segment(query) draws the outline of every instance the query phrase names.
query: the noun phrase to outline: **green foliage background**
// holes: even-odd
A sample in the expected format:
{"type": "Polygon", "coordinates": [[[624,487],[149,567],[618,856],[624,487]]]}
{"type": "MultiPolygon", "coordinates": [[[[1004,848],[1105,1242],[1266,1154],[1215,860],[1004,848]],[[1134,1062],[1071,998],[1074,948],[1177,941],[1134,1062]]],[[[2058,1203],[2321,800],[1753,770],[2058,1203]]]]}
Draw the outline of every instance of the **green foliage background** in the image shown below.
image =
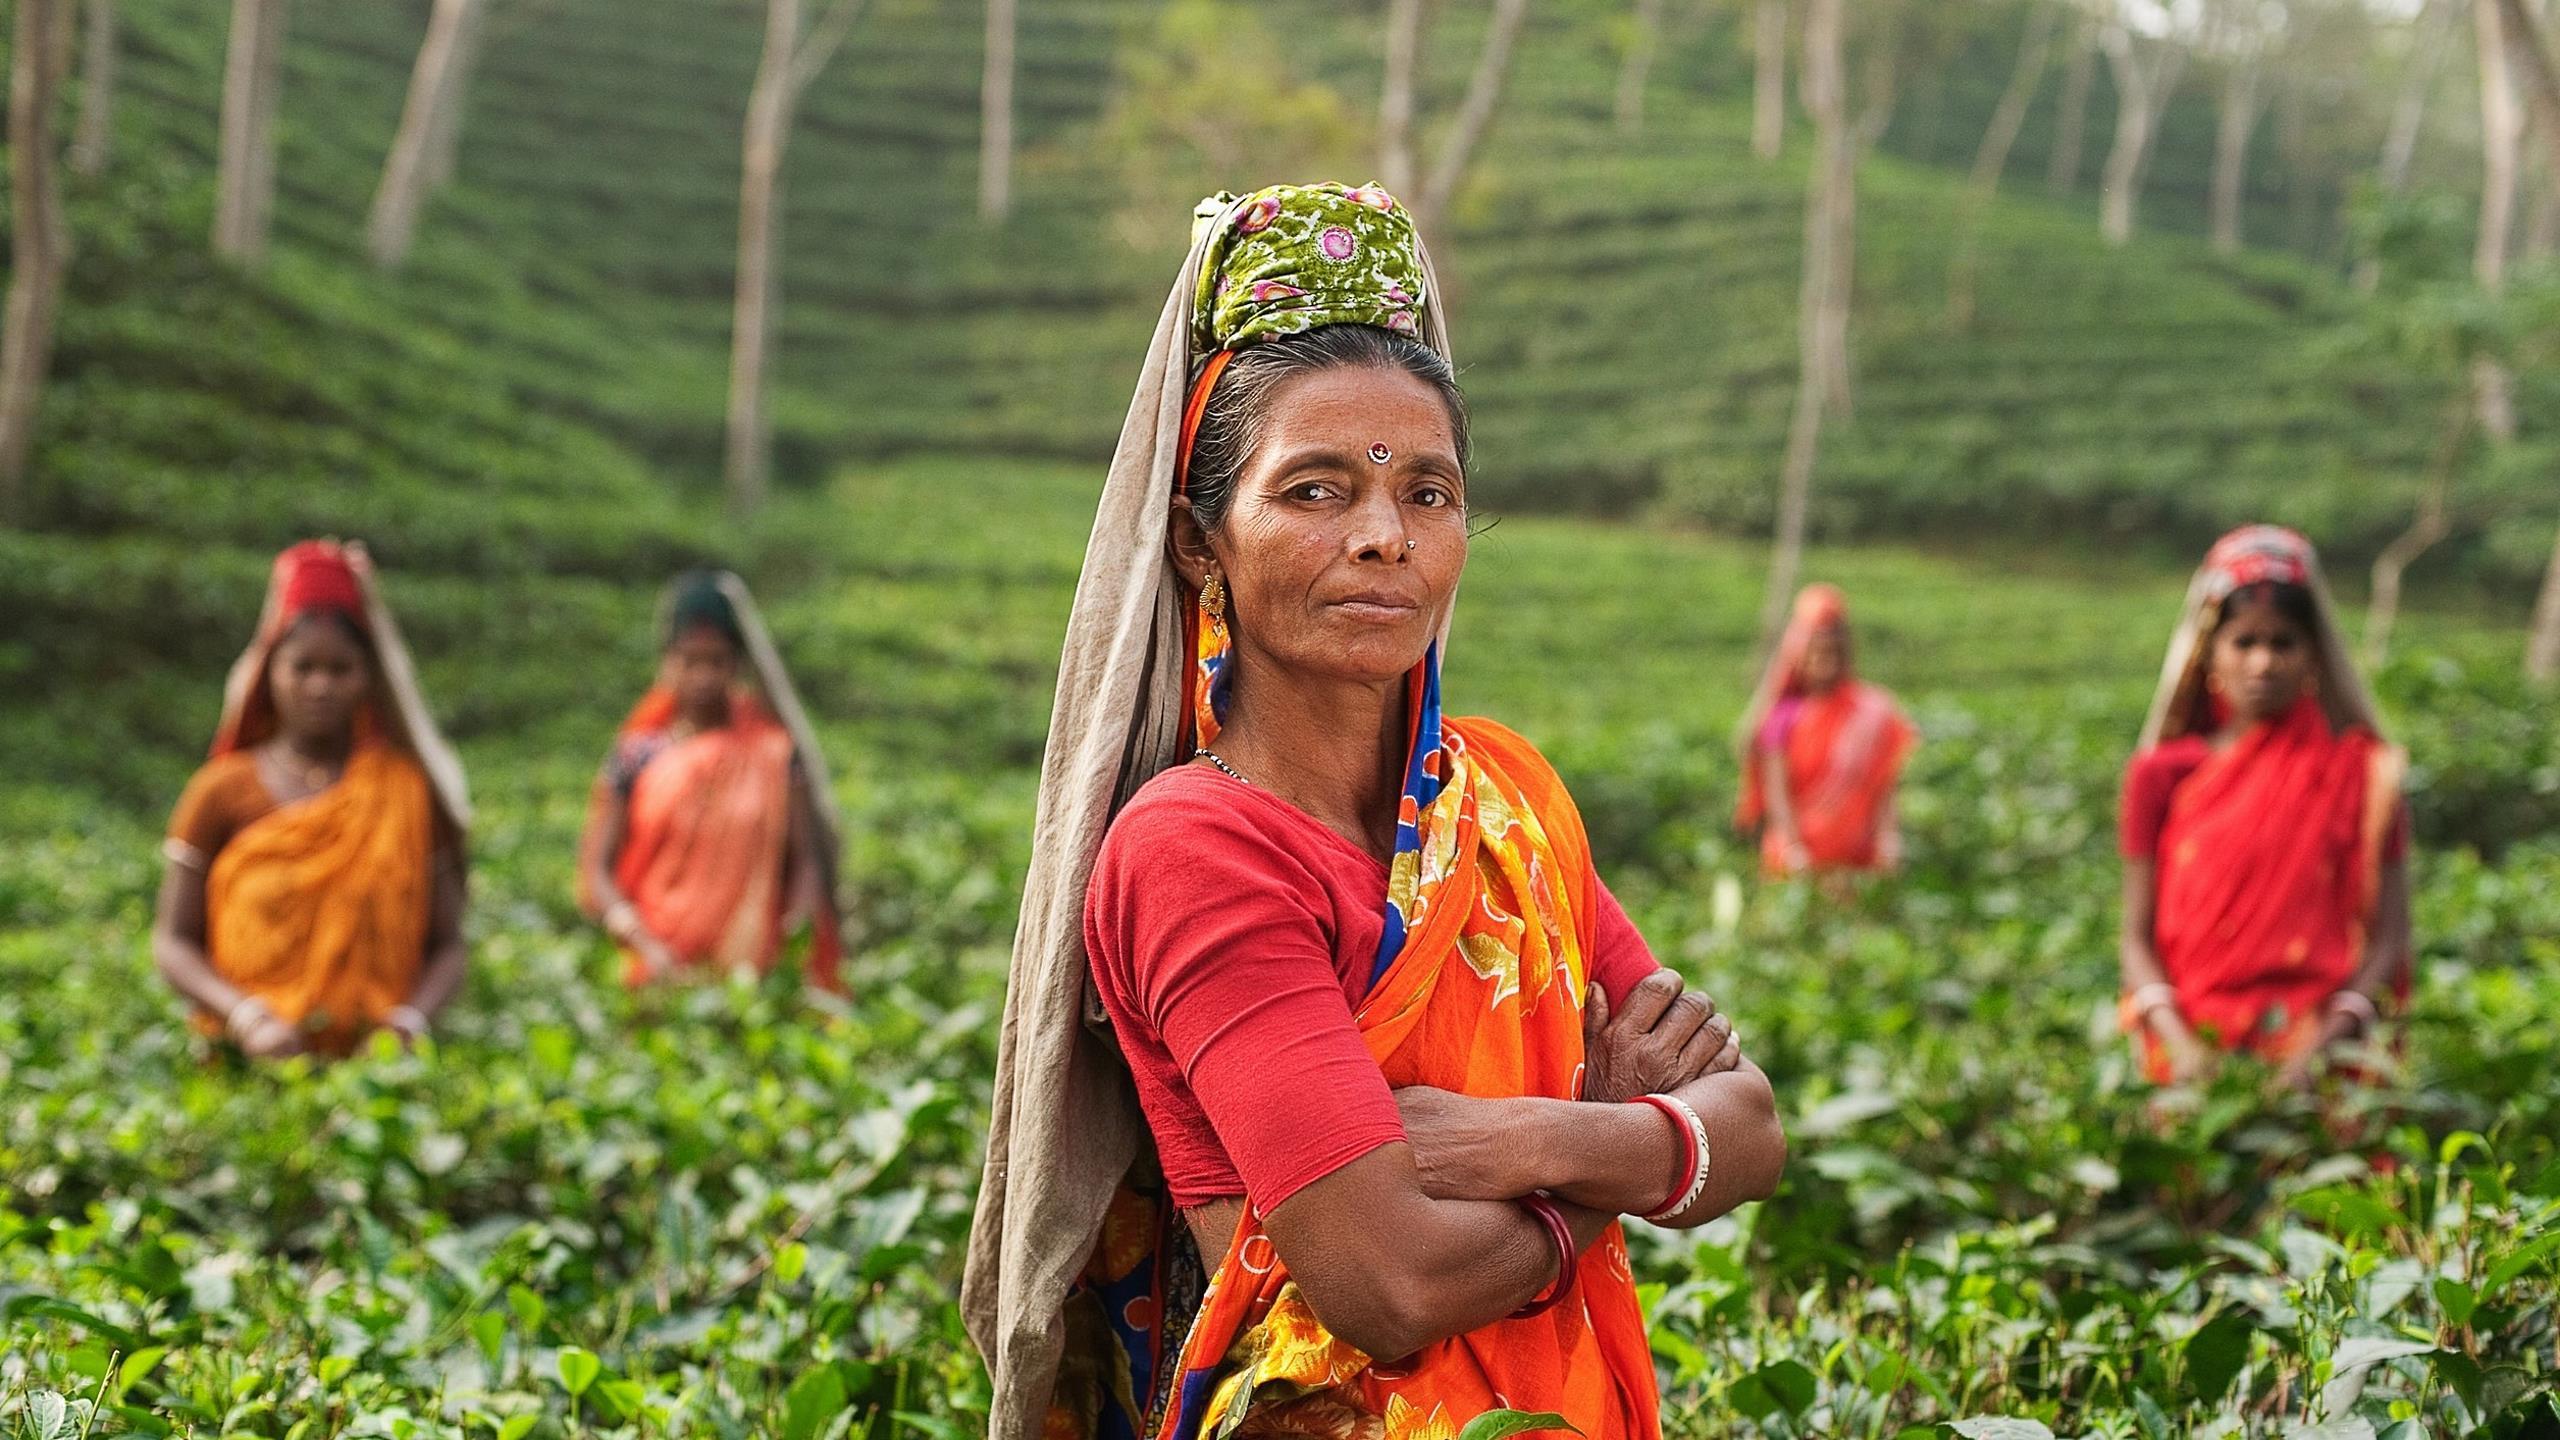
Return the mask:
{"type": "MultiPolygon", "coordinates": [[[[298,6],[289,58],[277,256],[253,277],[205,258],[220,15],[181,0],[126,0],[126,92],[111,171],[75,194],[76,259],[31,524],[0,541],[0,1425],[50,1437],[60,1423],[207,1435],[972,1434],[985,1391],[951,1309],[1051,675],[1095,486],[1192,193],[1358,159],[1374,85],[1373,24],[1297,0],[1239,8],[1091,0],[1025,6],[1021,211],[993,232],[973,220],[976,20],[925,0],[876,0],[794,139],[778,440],[787,492],[747,525],[713,504],[740,110],[757,38],[752,6],[500,0],[461,158],[403,276],[362,267],[359,224],[424,13],[418,4],[298,6]],[[474,980],[436,1049],[303,1076],[210,1066],[188,1045],[144,950],[158,820],[201,747],[273,548],[312,531],[368,537],[476,785],[474,980]],[[571,842],[603,739],[648,670],[654,584],[697,557],[737,564],[765,597],[839,770],[862,933],[851,1006],[721,987],[628,997],[568,903],[571,842]],[[1305,136],[1197,113],[1201,90],[1246,76],[1305,136]]],[[[2176,235],[2105,253],[2075,205],[2004,200],[1986,226],[1982,320],[1960,337],[1939,320],[1954,188],[1913,134],[1868,166],[1857,417],[1826,454],[1822,528],[1842,542],[1813,560],[1860,601],[1863,653],[1930,734],[1905,801],[1915,866],[1843,908],[1758,883],[1722,820],[1760,562],[1760,526],[1789,387],[1801,159],[1749,161],[1726,21],[1677,7],[1640,139],[1609,130],[1615,10],[1564,0],[1536,8],[1515,90],[1444,246],[1494,529],[1477,543],[1450,690],[1546,745],[1580,796],[1612,879],[1661,953],[1719,994],[1785,1095],[1797,1157],[1778,1201],[1691,1238],[1640,1237],[1673,1429],[1682,1434],[1867,1435],[1999,1415],[2079,1434],[2536,1432],[2551,1410],[2560,1171],[2550,1019],[2560,1005],[2560,718],[2513,686],[2518,586],[2554,523],[2543,439],[2466,483],[2464,521],[2381,689],[2416,766],[2423,980],[2400,1081],[2358,1101],[2388,1168],[2329,1150],[2318,1118],[2232,1081],[2164,1119],[2106,1026],[2113,971],[2112,791],[2195,545],[2226,521],[2265,514],[2307,527],[2352,567],[2406,512],[2432,409],[2389,374],[2342,374],[2325,340],[2353,311],[2322,267],[2278,253],[2220,262],[2176,235]]],[[[1479,18],[1442,7],[1425,110],[1452,108],[1479,18]]],[[[1979,130],[1951,85],[1941,133],[1979,130]]]]}

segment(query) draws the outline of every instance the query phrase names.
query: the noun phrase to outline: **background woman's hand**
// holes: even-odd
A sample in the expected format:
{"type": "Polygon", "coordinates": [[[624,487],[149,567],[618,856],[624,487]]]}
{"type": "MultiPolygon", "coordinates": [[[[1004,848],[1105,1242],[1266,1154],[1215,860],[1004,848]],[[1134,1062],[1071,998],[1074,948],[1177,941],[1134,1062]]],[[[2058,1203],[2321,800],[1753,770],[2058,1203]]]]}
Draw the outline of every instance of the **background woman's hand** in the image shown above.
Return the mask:
{"type": "Polygon", "coordinates": [[[667,944],[645,929],[634,931],[630,944],[632,951],[640,959],[646,976],[651,980],[663,979],[673,974],[679,967],[677,957],[667,944]]]}
{"type": "Polygon", "coordinates": [[[2196,1083],[2209,1077],[2216,1065],[2216,1055],[2172,1008],[2162,1006],[2153,1011],[2147,1022],[2167,1058],[2169,1083],[2180,1085],[2196,1083]]]}
{"type": "Polygon", "coordinates": [[[258,1013],[239,1027],[235,1037],[243,1053],[255,1059],[280,1059],[308,1051],[307,1041],[298,1027],[260,1007],[258,1013]]]}
{"type": "Polygon", "coordinates": [[[1582,1099],[1614,1103],[1674,1089],[1706,1074],[1738,1067],[1742,1055],[1730,1021],[1704,992],[1684,990],[1676,972],[1661,968],[1630,989],[1622,1009],[1613,1014],[1605,990],[1595,982],[1588,991],[1585,1018],[1586,1063],[1582,1099]]]}

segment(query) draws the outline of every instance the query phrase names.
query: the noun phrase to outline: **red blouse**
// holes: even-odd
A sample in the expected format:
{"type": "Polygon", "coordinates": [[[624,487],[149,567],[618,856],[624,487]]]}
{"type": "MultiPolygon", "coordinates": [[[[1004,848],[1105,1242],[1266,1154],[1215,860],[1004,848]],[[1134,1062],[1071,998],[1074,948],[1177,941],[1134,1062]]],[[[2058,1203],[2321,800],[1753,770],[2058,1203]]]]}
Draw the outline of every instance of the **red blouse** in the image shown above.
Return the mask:
{"type": "MultiPolygon", "coordinates": [[[[1404,1140],[1398,1109],[1352,1018],[1352,1006],[1368,985],[1382,930],[1387,867],[1278,796],[1198,766],[1179,766],[1149,781],[1114,820],[1087,889],[1085,936],[1090,966],[1136,1084],[1174,1202],[1183,1208],[1244,1194],[1265,1214],[1305,1186],[1383,1145],[1404,1140]]],[[[1597,945],[1589,969],[1615,1004],[1658,964],[1614,897],[1595,883],[1597,945]]]]}

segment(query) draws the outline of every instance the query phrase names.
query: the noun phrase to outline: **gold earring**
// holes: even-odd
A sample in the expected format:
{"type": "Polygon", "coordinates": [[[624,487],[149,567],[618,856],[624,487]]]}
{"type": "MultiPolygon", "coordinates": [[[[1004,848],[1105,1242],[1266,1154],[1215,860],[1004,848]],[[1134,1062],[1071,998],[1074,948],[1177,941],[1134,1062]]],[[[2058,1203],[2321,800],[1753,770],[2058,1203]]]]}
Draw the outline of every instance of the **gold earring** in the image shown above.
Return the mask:
{"type": "Polygon", "coordinates": [[[1201,594],[1200,603],[1212,620],[1222,624],[1226,618],[1226,589],[1220,572],[1212,571],[1204,584],[1201,594]]]}

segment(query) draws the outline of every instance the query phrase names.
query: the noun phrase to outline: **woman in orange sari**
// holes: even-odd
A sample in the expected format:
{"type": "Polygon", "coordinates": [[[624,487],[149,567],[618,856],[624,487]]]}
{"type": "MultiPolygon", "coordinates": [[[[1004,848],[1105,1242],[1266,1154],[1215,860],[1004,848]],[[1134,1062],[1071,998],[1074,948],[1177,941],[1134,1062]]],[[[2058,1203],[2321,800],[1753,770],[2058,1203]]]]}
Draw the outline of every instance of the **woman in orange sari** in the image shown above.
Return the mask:
{"type": "Polygon", "coordinates": [[[362,546],[312,540],[279,555],[254,641],[233,668],[211,757],[187,785],[170,825],[152,946],[160,974],[191,1006],[196,1027],[261,1060],[300,1054],[345,1056],[374,1030],[389,1029],[406,1042],[424,1034],[464,978],[462,836],[470,817],[460,767],[429,718],[402,640],[379,596],[362,546]]]}
{"type": "Polygon", "coordinates": [[[994,1120],[962,1307],[994,1376],[994,1436],[1446,1436],[1488,1409],[1552,1412],[1593,1440],[1659,1435],[1654,1372],[1619,1217],[1693,1226],[1774,1190],[1784,1151],[1773,1096],[1712,1003],[1660,968],[1597,875],[1572,797],[1530,743],[1491,721],[1443,715],[1439,659],[1466,553],[1466,419],[1411,218],[1382,189],[1288,185],[1205,203],[1105,489],[1069,629],[1003,1033],[994,1120]]]}
{"type": "Polygon", "coordinates": [[[2207,1073],[2221,1052],[2243,1051],[2279,1066],[2288,1083],[2303,1083],[2342,1046],[2370,1035],[2384,1006],[2408,992],[2412,956],[2401,752],[2381,740],[2374,710],[2339,636],[2311,546],[2296,533],[2263,524],[2232,532],[2214,546],[2193,584],[2140,745],[2126,772],[2120,826],[2125,869],[2121,948],[2124,1025],[2139,1037],[2145,1071],[2158,1082],[2187,1082],[2207,1073]]]}
{"type": "Polygon", "coordinates": [[[1740,829],[1760,834],[1764,870],[1771,875],[1896,869],[1902,857],[1895,803],[1899,774],[1917,735],[1889,692],[1856,676],[1845,599],[1837,587],[1815,583],[1800,592],[1779,647],[1746,710],[1741,730],[1742,793],[1735,820],[1740,829]]]}
{"type": "Polygon", "coordinates": [[[580,855],[580,905],[622,947],[629,986],[691,970],[764,973],[775,964],[786,936],[805,921],[813,928],[808,980],[822,989],[840,989],[839,910],[835,886],[835,819],[822,762],[795,693],[742,582],[726,572],[696,571],[678,577],[668,592],[663,618],[664,646],[658,680],[627,716],[595,787],[580,855]],[[740,680],[751,668],[755,686],[740,680]]]}

